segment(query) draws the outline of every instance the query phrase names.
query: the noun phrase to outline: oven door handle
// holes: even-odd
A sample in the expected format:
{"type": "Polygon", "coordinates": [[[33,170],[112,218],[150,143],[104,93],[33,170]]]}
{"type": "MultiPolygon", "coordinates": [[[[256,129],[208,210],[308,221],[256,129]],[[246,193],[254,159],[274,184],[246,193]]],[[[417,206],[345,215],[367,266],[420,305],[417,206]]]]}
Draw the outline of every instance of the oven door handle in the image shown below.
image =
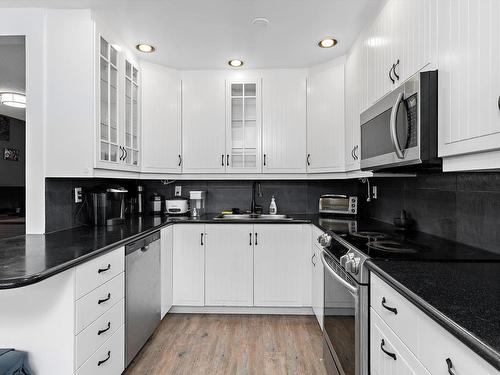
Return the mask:
{"type": "Polygon", "coordinates": [[[324,251],[321,254],[321,259],[324,266],[334,278],[344,286],[349,292],[355,296],[359,295],[358,294],[358,288],[353,286],[346,281],[331,268],[326,261],[324,251]]]}
{"type": "Polygon", "coordinates": [[[404,154],[400,147],[398,139],[397,130],[397,115],[399,107],[402,102],[404,97],[404,93],[400,92],[393,106],[391,111],[390,124],[390,130],[391,140],[396,154],[399,159],[404,159],[404,154]]]}

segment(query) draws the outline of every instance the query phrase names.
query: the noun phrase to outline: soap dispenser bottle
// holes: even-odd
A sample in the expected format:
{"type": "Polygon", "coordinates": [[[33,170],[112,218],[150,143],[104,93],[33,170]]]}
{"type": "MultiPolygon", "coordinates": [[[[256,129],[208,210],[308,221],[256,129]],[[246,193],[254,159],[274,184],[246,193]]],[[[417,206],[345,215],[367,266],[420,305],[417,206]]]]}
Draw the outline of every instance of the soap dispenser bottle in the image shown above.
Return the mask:
{"type": "Polygon", "coordinates": [[[277,206],[276,204],[274,195],[273,194],[271,201],[269,211],[269,213],[273,215],[277,214],[277,206]]]}

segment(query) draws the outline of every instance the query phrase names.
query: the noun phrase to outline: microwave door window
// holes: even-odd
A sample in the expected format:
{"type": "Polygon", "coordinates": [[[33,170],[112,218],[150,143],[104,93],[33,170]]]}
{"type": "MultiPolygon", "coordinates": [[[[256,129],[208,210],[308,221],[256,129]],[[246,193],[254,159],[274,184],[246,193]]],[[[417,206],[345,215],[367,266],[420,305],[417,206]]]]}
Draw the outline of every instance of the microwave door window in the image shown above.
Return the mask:
{"type": "Polygon", "coordinates": [[[334,355],[337,366],[341,368],[341,374],[350,375],[355,375],[356,351],[356,308],[356,298],[348,291],[327,272],[325,272],[325,287],[324,328],[334,351],[334,355]]]}
{"type": "Polygon", "coordinates": [[[392,108],[389,109],[365,123],[361,127],[361,139],[362,159],[366,159],[392,153],[395,151],[391,140],[390,129],[390,117],[392,108]]]}

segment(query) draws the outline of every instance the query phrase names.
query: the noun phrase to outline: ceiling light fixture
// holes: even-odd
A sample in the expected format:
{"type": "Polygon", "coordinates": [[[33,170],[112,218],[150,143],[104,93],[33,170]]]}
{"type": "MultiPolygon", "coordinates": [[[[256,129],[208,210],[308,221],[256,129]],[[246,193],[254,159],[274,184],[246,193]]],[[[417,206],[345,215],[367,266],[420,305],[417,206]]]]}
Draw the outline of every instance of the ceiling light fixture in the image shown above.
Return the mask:
{"type": "Polygon", "coordinates": [[[244,62],[240,60],[236,59],[231,59],[233,60],[229,60],[228,63],[231,67],[237,67],[235,68],[243,66],[244,62]]]}
{"type": "Polygon", "coordinates": [[[18,108],[26,108],[26,98],[25,94],[16,93],[10,92],[2,92],[4,93],[0,93],[0,104],[8,106],[18,108]]]}
{"type": "Polygon", "coordinates": [[[257,17],[253,19],[251,23],[256,26],[264,27],[268,26],[269,22],[269,21],[267,18],[263,17],[257,17]]]}
{"type": "Polygon", "coordinates": [[[330,48],[336,45],[337,44],[337,40],[333,38],[330,37],[322,39],[320,42],[318,42],[319,47],[324,48],[330,48]]]}
{"type": "Polygon", "coordinates": [[[155,47],[149,44],[145,43],[140,43],[136,45],[136,49],[144,53],[151,53],[155,51],[156,49],[155,47]]]}

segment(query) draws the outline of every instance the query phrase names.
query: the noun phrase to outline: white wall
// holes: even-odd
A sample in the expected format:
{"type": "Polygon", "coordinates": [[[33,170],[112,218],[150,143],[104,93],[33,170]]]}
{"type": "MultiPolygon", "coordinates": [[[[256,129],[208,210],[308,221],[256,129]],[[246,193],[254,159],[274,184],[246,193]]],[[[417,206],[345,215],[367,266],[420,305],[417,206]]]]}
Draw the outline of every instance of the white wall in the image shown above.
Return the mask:
{"type": "Polygon", "coordinates": [[[30,234],[35,233],[43,233],[45,229],[45,200],[44,159],[44,125],[45,115],[44,111],[45,103],[45,55],[44,50],[45,42],[44,9],[22,8],[24,9],[0,9],[0,35],[26,35],[26,98],[27,102],[26,119],[26,232],[30,234]]]}

